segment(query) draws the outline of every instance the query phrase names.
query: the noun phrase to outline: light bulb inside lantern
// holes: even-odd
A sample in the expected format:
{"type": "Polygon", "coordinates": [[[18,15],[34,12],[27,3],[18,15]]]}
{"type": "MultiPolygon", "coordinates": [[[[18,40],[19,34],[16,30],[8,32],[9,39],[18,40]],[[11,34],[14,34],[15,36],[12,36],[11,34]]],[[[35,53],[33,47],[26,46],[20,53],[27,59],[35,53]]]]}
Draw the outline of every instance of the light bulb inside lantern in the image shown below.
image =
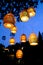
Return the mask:
{"type": "Polygon", "coordinates": [[[20,37],[20,41],[25,43],[27,39],[25,34],[22,34],[20,37]]]}
{"type": "Polygon", "coordinates": [[[27,22],[29,19],[29,17],[26,10],[22,10],[24,11],[20,12],[20,18],[22,22],[27,22]]]}
{"type": "Polygon", "coordinates": [[[31,17],[35,16],[36,13],[34,8],[32,7],[28,8],[27,10],[29,17],[31,17]]]}
{"type": "Polygon", "coordinates": [[[15,44],[15,39],[13,38],[12,37],[9,41],[10,44],[13,45],[15,44]]]}
{"type": "Polygon", "coordinates": [[[15,23],[15,19],[13,14],[11,13],[9,13],[5,15],[3,19],[3,24],[5,28],[9,28],[13,27],[15,23]]]}
{"type": "Polygon", "coordinates": [[[9,29],[13,27],[14,25],[10,23],[5,23],[4,26],[5,28],[9,28],[9,29]]]}
{"type": "Polygon", "coordinates": [[[18,27],[14,26],[10,29],[11,31],[11,33],[16,33],[17,32],[17,28],[18,27]]]}
{"type": "Polygon", "coordinates": [[[23,57],[23,53],[22,50],[18,49],[20,50],[17,50],[16,54],[16,58],[22,58],[23,57]]]}

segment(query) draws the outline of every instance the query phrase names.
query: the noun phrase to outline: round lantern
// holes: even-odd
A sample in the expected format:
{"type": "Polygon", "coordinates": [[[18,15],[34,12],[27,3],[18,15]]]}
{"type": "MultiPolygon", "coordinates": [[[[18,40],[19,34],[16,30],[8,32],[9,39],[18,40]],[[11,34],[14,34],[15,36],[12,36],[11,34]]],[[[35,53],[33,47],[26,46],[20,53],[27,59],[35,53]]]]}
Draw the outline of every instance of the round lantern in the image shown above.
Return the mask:
{"type": "Polygon", "coordinates": [[[20,18],[22,22],[27,22],[29,19],[28,14],[26,10],[22,10],[24,11],[20,12],[20,18]]]}
{"type": "Polygon", "coordinates": [[[29,17],[35,16],[36,13],[34,8],[32,7],[28,8],[27,10],[29,17]]]}
{"type": "Polygon", "coordinates": [[[32,44],[33,46],[38,45],[38,39],[36,34],[32,33],[32,35],[31,33],[28,40],[31,46],[32,44]]]}
{"type": "Polygon", "coordinates": [[[15,39],[14,38],[10,38],[9,42],[11,44],[9,45],[14,45],[15,43],[15,39]]]}
{"type": "Polygon", "coordinates": [[[3,23],[5,28],[10,28],[14,26],[15,20],[14,15],[11,13],[9,13],[5,15],[3,19],[4,23],[3,23]]]}
{"type": "Polygon", "coordinates": [[[16,54],[16,58],[22,58],[23,57],[23,53],[22,50],[18,49],[20,50],[17,50],[16,54]]]}
{"type": "Polygon", "coordinates": [[[20,37],[20,41],[22,42],[26,42],[27,39],[25,34],[22,34],[20,37]]]}
{"type": "Polygon", "coordinates": [[[17,31],[17,27],[15,26],[14,26],[10,29],[12,34],[13,32],[15,34],[17,31]]]}

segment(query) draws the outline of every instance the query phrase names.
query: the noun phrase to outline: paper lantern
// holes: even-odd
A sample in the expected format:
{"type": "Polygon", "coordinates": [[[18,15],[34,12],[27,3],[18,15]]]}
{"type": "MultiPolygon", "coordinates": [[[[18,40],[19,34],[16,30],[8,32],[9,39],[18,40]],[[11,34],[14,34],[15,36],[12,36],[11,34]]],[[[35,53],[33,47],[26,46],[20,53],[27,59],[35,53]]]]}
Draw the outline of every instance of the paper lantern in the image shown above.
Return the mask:
{"type": "Polygon", "coordinates": [[[23,53],[22,50],[18,49],[20,50],[17,50],[16,54],[16,58],[22,58],[23,57],[23,53]]]}
{"type": "Polygon", "coordinates": [[[26,42],[27,39],[25,34],[22,34],[20,37],[20,41],[22,42],[26,42]]]}
{"type": "Polygon", "coordinates": [[[35,16],[36,13],[34,8],[32,7],[28,8],[27,10],[29,17],[35,16]]]}
{"type": "Polygon", "coordinates": [[[14,26],[10,29],[12,34],[13,32],[15,34],[17,31],[17,27],[15,26],[14,26]]]}
{"type": "Polygon", "coordinates": [[[24,11],[20,12],[20,18],[22,22],[27,22],[29,19],[28,14],[26,10],[22,10],[24,11]]]}
{"type": "Polygon", "coordinates": [[[15,39],[14,38],[10,38],[9,42],[11,44],[9,45],[14,45],[15,43],[15,39]]]}
{"type": "Polygon", "coordinates": [[[9,28],[13,27],[15,23],[15,19],[13,14],[11,13],[9,13],[5,15],[3,19],[3,23],[5,28],[9,28]]]}
{"type": "Polygon", "coordinates": [[[31,33],[33,34],[30,34],[28,41],[29,41],[30,45],[34,45],[32,46],[38,45],[38,39],[36,34],[35,33],[31,33]]]}

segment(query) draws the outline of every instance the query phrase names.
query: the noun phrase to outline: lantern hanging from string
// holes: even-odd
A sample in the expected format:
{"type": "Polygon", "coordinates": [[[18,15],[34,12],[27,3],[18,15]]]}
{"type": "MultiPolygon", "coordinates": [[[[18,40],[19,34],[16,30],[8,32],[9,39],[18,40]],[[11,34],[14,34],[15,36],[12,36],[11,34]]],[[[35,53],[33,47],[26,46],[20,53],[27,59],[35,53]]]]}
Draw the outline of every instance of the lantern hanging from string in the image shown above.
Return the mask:
{"type": "Polygon", "coordinates": [[[11,33],[15,34],[17,31],[17,27],[15,26],[14,25],[11,29],[10,27],[11,33]]]}
{"type": "Polygon", "coordinates": [[[38,45],[38,39],[36,34],[35,33],[31,33],[33,34],[30,34],[28,41],[29,41],[30,45],[34,46],[38,45]]]}
{"type": "Polygon", "coordinates": [[[27,12],[29,16],[30,17],[36,16],[35,15],[36,13],[34,8],[33,7],[29,7],[27,10],[27,12]]]}
{"type": "Polygon", "coordinates": [[[15,40],[12,36],[12,39],[11,37],[9,41],[10,45],[14,45],[15,44],[15,40]]]}
{"type": "Polygon", "coordinates": [[[16,58],[20,58],[19,59],[23,57],[23,53],[21,49],[18,49],[16,52],[16,58]]]}
{"type": "Polygon", "coordinates": [[[22,22],[26,22],[30,19],[29,18],[28,14],[26,10],[24,10],[20,12],[20,18],[22,22]]]}
{"type": "Polygon", "coordinates": [[[16,20],[15,19],[14,15],[11,13],[9,13],[5,15],[3,19],[3,24],[5,28],[10,28],[14,26],[16,20]]]}
{"type": "Polygon", "coordinates": [[[25,34],[22,34],[20,37],[20,41],[25,43],[27,39],[25,34]]]}

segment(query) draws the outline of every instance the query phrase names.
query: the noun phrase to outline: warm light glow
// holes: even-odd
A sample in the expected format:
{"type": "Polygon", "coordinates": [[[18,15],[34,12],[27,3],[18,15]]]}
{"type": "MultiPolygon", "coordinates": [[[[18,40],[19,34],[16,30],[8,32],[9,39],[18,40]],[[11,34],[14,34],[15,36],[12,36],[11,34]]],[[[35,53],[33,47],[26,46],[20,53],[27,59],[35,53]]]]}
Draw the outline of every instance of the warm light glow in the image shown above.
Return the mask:
{"type": "Polygon", "coordinates": [[[28,14],[30,17],[35,16],[36,13],[34,8],[32,7],[31,7],[27,9],[28,14]]]}
{"type": "Polygon", "coordinates": [[[12,28],[14,25],[10,23],[5,23],[4,26],[6,28],[12,28]]]}
{"type": "Polygon", "coordinates": [[[28,41],[29,41],[30,45],[34,45],[32,46],[38,45],[38,39],[36,34],[35,33],[31,33],[33,34],[30,34],[28,41]]]}
{"type": "Polygon", "coordinates": [[[17,32],[17,28],[18,27],[14,26],[10,29],[12,33],[16,33],[17,32]]]}
{"type": "Polygon", "coordinates": [[[20,37],[20,41],[22,42],[26,42],[27,39],[25,34],[22,34],[20,37]]]}
{"type": "Polygon", "coordinates": [[[3,23],[5,28],[10,28],[14,25],[15,21],[14,15],[11,13],[9,13],[5,15],[3,19],[3,23]]]}
{"type": "Polygon", "coordinates": [[[13,38],[12,37],[9,41],[11,45],[14,45],[15,43],[15,39],[13,38]]]}
{"type": "Polygon", "coordinates": [[[29,45],[35,46],[39,44],[35,42],[34,42],[29,45]]]}
{"type": "Polygon", "coordinates": [[[10,49],[6,48],[3,50],[10,51],[8,50],[10,49]]]}
{"type": "Polygon", "coordinates": [[[21,19],[21,21],[26,22],[30,19],[26,16],[22,16],[21,19]]]}
{"type": "Polygon", "coordinates": [[[9,57],[13,59],[15,55],[14,54],[10,54],[9,57]]]}
{"type": "Polygon", "coordinates": [[[23,53],[22,50],[18,49],[20,50],[17,50],[16,54],[16,58],[22,58],[23,57],[23,53]]]}
{"type": "Polygon", "coordinates": [[[25,11],[20,12],[20,18],[22,22],[27,22],[29,19],[27,12],[28,11],[23,10],[25,11]]]}

